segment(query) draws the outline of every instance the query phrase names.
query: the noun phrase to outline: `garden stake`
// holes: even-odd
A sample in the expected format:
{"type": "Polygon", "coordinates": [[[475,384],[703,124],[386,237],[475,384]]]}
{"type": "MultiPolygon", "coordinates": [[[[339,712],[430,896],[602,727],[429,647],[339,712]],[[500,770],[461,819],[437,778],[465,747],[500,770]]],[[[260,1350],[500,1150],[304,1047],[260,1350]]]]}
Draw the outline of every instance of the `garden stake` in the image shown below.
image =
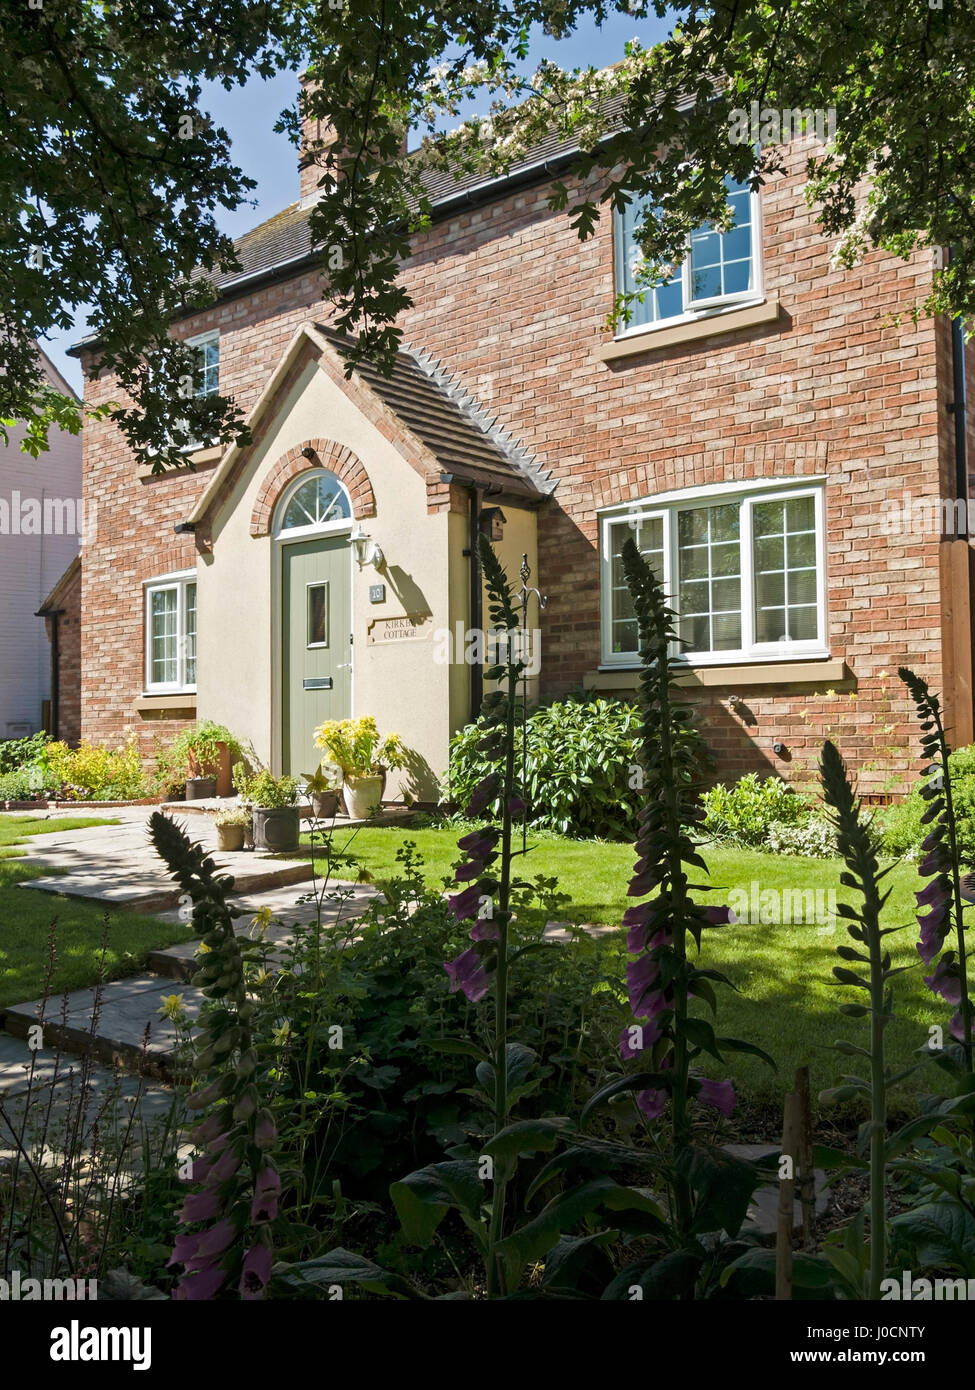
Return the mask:
{"type": "Polygon", "coordinates": [[[800,1116],[798,1163],[799,1195],[801,1204],[803,1248],[808,1251],[815,1249],[815,1178],[812,1151],[812,1132],[810,1078],[808,1064],[797,1068],[795,1088],[799,1096],[800,1116]]]}
{"type": "Polygon", "coordinates": [[[800,1144],[801,1114],[800,1096],[795,1090],[785,1095],[783,1124],[782,1157],[791,1160],[788,1177],[780,1177],[779,1183],[776,1252],[776,1300],[792,1300],[792,1274],[793,1256],[792,1245],[794,1225],[795,1197],[795,1175],[800,1144]]]}

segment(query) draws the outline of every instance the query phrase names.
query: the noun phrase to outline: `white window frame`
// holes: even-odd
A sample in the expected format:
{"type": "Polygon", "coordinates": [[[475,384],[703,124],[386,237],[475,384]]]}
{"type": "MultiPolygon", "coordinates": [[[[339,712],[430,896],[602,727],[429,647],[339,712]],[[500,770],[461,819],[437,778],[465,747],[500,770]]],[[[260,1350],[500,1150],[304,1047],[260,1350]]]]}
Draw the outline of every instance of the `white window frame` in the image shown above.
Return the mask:
{"type": "MultiPolygon", "coordinates": [[[[707,318],[715,318],[739,308],[764,302],[763,251],[762,242],[761,199],[758,190],[750,190],[751,254],[754,284],[750,289],[732,294],[694,300],[691,291],[691,238],[687,238],[686,253],[681,265],[682,292],[684,307],[684,313],[648,322],[623,324],[615,335],[615,340],[657,331],[707,318]]],[[[621,294],[621,271],[626,250],[624,243],[622,218],[614,208],[613,215],[614,239],[614,293],[621,294]]],[[[652,293],[652,289],[647,287],[646,294],[652,293]]]]}
{"type": "Polygon", "coordinates": [[[352,530],[354,523],[352,500],[348,490],[333,471],[325,468],[308,469],[299,475],[288,487],[279,500],[275,509],[275,523],[273,531],[275,538],[288,542],[352,530]],[[323,523],[312,523],[299,527],[285,528],[284,519],[291,501],[300,489],[314,479],[323,476],[329,476],[337,483],[348,507],[349,515],[323,523]]]}
{"type": "Polygon", "coordinates": [[[741,506],[741,522],[739,526],[742,642],[739,649],[717,652],[691,652],[676,643],[671,656],[689,666],[714,666],[829,658],[826,596],[827,588],[825,531],[825,477],[791,481],[765,480],[684,489],[607,509],[600,513],[600,595],[601,667],[639,667],[639,653],[612,651],[612,526],[660,516],[664,519],[665,588],[670,605],[679,616],[679,584],[676,572],[678,513],[697,507],[710,507],[737,500],[741,506]],[[815,508],[817,638],[808,640],[761,643],[755,640],[752,512],[756,503],[780,501],[812,495],[815,508]]]}
{"type": "MultiPolygon", "coordinates": [[[[216,392],[219,393],[219,353],[220,333],[219,329],[212,329],[184,340],[184,345],[190,348],[198,348],[213,342],[218,343],[218,378],[216,392]]],[[[195,398],[214,393],[210,392],[194,391],[195,398]]]]}
{"type": "MultiPolygon", "coordinates": [[[[185,682],[186,660],[186,590],[189,583],[197,584],[197,571],[194,569],[167,574],[144,581],[143,587],[144,637],[144,694],[175,693],[196,693],[197,683],[190,684],[185,682]],[[152,616],[151,612],[152,594],[175,588],[178,592],[176,613],[177,617],[176,643],[177,651],[177,681],[166,683],[152,681],[152,616]]],[[[197,588],[197,619],[199,612],[199,592],[197,588]]],[[[197,627],[197,662],[199,656],[197,627]]]]}

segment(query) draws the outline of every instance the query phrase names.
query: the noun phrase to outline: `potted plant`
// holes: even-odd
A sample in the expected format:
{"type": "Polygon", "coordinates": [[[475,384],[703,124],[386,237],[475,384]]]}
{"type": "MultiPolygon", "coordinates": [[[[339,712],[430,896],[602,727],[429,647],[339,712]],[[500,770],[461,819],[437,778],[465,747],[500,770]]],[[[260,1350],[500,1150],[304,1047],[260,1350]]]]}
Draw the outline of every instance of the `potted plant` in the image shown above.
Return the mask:
{"type": "Polygon", "coordinates": [[[274,777],[269,770],[263,769],[253,776],[248,775],[242,762],[233,768],[233,784],[252,813],[253,840],[255,849],[276,852],[292,852],[298,849],[300,821],[298,802],[299,783],[297,778],[288,776],[274,777]]]}
{"type": "Polygon", "coordinates": [[[344,781],[344,797],[347,813],[351,819],[365,819],[381,805],[387,771],[406,767],[407,751],[398,734],[390,734],[381,739],[375,720],[371,715],[354,719],[325,721],[315,732],[315,742],[326,751],[328,759],[341,770],[344,781]]]}
{"type": "Polygon", "coordinates": [[[218,849],[222,851],[239,851],[244,848],[245,834],[252,822],[252,812],[243,807],[219,812],[213,818],[217,833],[218,849]]]}
{"type": "Polygon", "coordinates": [[[309,795],[314,819],[333,819],[338,812],[343,777],[342,770],[336,764],[323,761],[314,773],[305,775],[306,790],[309,795]]]}
{"type": "Polygon", "coordinates": [[[211,720],[205,720],[194,728],[184,730],[174,741],[170,756],[174,767],[185,766],[187,772],[186,783],[186,800],[209,796],[230,797],[232,790],[232,761],[242,756],[241,744],[226,727],[211,720]]]}

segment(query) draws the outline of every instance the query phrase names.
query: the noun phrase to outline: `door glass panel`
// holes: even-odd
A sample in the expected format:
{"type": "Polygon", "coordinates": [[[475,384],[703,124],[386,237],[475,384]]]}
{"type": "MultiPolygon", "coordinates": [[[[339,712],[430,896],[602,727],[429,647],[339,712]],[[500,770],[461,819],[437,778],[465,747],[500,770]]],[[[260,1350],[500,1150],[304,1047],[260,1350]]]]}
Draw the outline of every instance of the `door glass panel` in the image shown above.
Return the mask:
{"type": "Polygon", "coordinates": [[[308,631],[307,646],[328,646],[328,587],[327,583],[310,584],[307,589],[307,599],[308,631]]]}

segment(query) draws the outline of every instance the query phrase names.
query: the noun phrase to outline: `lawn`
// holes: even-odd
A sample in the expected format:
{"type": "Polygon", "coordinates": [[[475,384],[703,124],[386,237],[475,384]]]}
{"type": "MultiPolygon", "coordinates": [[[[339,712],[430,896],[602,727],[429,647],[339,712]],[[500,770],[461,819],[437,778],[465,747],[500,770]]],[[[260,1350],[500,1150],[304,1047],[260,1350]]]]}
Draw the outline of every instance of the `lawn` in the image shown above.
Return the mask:
{"type": "MultiPolygon", "coordinates": [[[[815,920],[740,923],[708,931],[703,940],[703,962],[728,974],[738,993],[719,987],[718,1033],[736,1036],[764,1047],[779,1062],[776,1074],[756,1059],[739,1054],[732,1069],[742,1091],[757,1101],[776,1100],[791,1087],[795,1066],[809,1063],[815,1092],[836,1082],[843,1073],[857,1070],[858,1059],[845,1058],[830,1049],[837,1038],[865,1045],[864,1023],[838,1014],[838,1004],[859,999],[859,993],[832,980],[836,945],[851,944],[841,921],[815,920]]],[[[573,902],[563,915],[579,922],[618,923],[627,904],[626,889],[635,856],[629,845],[538,836],[520,871],[527,876],[554,875],[573,902]]],[[[947,1027],[951,1010],[927,991],[915,947],[914,891],[919,885],[915,866],[904,862],[893,865],[887,883],[892,891],[885,910],[885,925],[909,924],[903,932],[887,939],[895,964],[912,967],[897,979],[896,1015],[885,1036],[892,1065],[910,1065],[913,1051],[927,1043],[929,1026],[947,1027]]],[[[820,892],[819,906],[829,908],[831,891],[839,902],[853,900],[840,883],[841,861],[805,858],[710,846],[705,852],[716,892],[709,897],[712,903],[727,903],[732,890],[776,895],[776,899],[758,897],[759,909],[778,899],[780,919],[785,917],[786,891],[820,892]]],[[[379,885],[397,869],[395,854],[407,839],[415,842],[425,861],[427,881],[436,886],[458,856],[455,839],[463,831],[377,827],[336,834],[336,848],[348,846],[379,885]]],[[[893,1102],[937,1085],[938,1070],[928,1064],[894,1092],[893,1102]]],[[[623,978],[622,940],[615,937],[606,949],[620,958],[609,963],[617,978],[623,978]]],[[[722,1070],[716,1062],[708,1068],[717,1076],[722,1070]]]]}
{"type": "MultiPolygon", "coordinates": [[[[69,898],[25,890],[19,886],[53,871],[16,860],[24,853],[26,838],[65,830],[118,823],[108,818],[76,817],[50,820],[0,815],[0,1008],[40,997],[48,967],[48,938],[53,923],[55,927],[56,958],[50,993],[56,994],[94,984],[98,978],[106,926],[106,908],[69,898]]],[[[107,909],[107,949],[103,960],[106,976],[113,978],[135,971],[148,951],[191,938],[193,929],[181,923],[163,923],[143,914],[107,909]]]]}

